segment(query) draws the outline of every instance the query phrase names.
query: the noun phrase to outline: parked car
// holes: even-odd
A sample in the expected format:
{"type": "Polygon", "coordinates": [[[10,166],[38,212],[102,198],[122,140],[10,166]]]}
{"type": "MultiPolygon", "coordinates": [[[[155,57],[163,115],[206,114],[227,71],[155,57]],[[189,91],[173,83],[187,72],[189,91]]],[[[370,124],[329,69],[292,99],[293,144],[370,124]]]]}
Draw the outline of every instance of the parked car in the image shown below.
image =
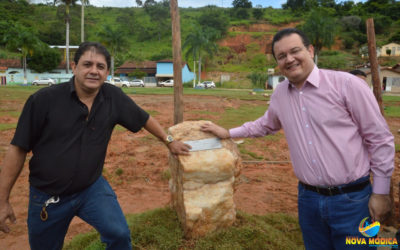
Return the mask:
{"type": "Polygon", "coordinates": [[[174,83],[174,80],[173,79],[169,79],[169,80],[164,81],[160,83],[159,84],[160,87],[173,87],[174,83]]]}
{"type": "Polygon", "coordinates": [[[130,83],[130,87],[144,87],[144,83],[143,80],[137,79],[133,80],[129,82],[130,83]]]}
{"type": "Polygon", "coordinates": [[[208,88],[215,88],[216,86],[214,82],[212,81],[205,81],[201,83],[200,82],[197,86],[199,87],[208,88]]]}
{"type": "Polygon", "coordinates": [[[112,80],[106,81],[104,82],[112,84],[119,87],[129,87],[130,85],[131,84],[127,81],[122,80],[119,78],[114,77],[113,82],[112,80]]]}
{"type": "Polygon", "coordinates": [[[42,78],[38,80],[34,80],[32,83],[32,85],[49,85],[49,86],[54,84],[56,83],[54,79],[48,78],[42,78]]]}

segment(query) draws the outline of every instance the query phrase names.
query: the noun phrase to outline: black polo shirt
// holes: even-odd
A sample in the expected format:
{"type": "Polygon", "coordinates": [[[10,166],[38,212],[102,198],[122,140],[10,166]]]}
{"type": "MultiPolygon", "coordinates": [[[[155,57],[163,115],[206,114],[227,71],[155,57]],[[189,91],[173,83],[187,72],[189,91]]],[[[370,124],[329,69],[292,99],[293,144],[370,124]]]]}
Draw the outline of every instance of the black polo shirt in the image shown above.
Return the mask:
{"type": "Polygon", "coordinates": [[[106,151],[114,126],[118,123],[134,133],[142,129],[150,115],[136,105],[132,99],[125,94],[118,87],[105,83],[101,88],[95,99],[89,115],[87,106],[80,101],[75,90],[72,77],[70,81],[41,89],[29,97],[20,116],[14,137],[10,143],[33,153],[29,163],[30,172],[29,179],[31,185],[40,190],[52,195],[71,194],[82,190],[96,181],[102,172],[106,151]]]}

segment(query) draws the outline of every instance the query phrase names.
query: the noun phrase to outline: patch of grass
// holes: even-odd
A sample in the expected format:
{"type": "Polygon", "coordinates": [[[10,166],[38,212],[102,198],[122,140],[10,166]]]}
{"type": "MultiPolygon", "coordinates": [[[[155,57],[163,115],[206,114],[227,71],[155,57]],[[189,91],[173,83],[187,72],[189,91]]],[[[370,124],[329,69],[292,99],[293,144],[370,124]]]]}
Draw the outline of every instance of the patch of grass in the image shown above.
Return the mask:
{"type": "Polygon", "coordinates": [[[17,118],[19,117],[21,113],[20,111],[10,110],[9,111],[4,109],[2,108],[4,107],[0,107],[0,116],[9,116],[17,118]]]}
{"type": "Polygon", "coordinates": [[[230,108],[226,109],[225,113],[221,115],[221,117],[218,121],[217,123],[222,126],[226,128],[230,128],[238,126],[242,124],[247,121],[251,121],[256,119],[263,115],[267,109],[268,107],[266,103],[264,107],[264,105],[252,106],[254,105],[243,105],[239,108],[238,109],[234,108],[230,108]]]}
{"type": "Polygon", "coordinates": [[[399,144],[395,144],[395,152],[400,152],[400,145],[399,144]]]}
{"type": "Polygon", "coordinates": [[[385,106],[384,112],[385,114],[385,116],[390,117],[400,117],[400,106],[385,106]]]}
{"type": "Polygon", "coordinates": [[[123,169],[119,168],[118,167],[115,171],[115,173],[117,176],[121,176],[123,173],[123,169]]]}
{"type": "Polygon", "coordinates": [[[88,233],[84,234],[77,235],[73,240],[63,247],[64,250],[71,250],[84,249],[86,250],[105,249],[106,245],[102,243],[101,243],[99,234],[95,231],[93,231],[88,233]]]}
{"type": "Polygon", "coordinates": [[[238,212],[236,226],[211,234],[199,240],[194,249],[304,249],[299,226],[296,219],[287,215],[281,214],[271,214],[263,216],[250,215],[240,212],[238,212]]]}
{"type": "Polygon", "coordinates": [[[166,208],[161,208],[139,214],[131,215],[127,217],[128,222],[131,231],[131,235],[134,248],[145,249],[178,249],[182,245],[183,237],[183,231],[181,230],[177,215],[172,209],[166,208]]]}
{"type": "Polygon", "coordinates": [[[200,110],[193,110],[195,111],[191,111],[191,113],[203,115],[218,115],[221,113],[217,112],[208,111],[200,110]]]}
{"type": "Polygon", "coordinates": [[[389,95],[387,94],[391,94],[387,92],[383,95],[382,94],[382,98],[384,102],[400,102],[400,96],[389,95]]]}
{"type": "Polygon", "coordinates": [[[12,85],[10,86],[1,86],[0,89],[0,100],[4,101],[17,100],[27,100],[28,97],[42,87],[28,86],[18,86],[12,85]]]}
{"type": "Polygon", "coordinates": [[[146,110],[146,112],[150,114],[150,115],[154,117],[155,116],[160,114],[160,112],[153,110],[146,110]]]}
{"type": "Polygon", "coordinates": [[[164,181],[168,181],[171,177],[171,173],[169,168],[165,170],[164,170],[161,175],[161,179],[164,181]]]}
{"type": "Polygon", "coordinates": [[[122,131],[126,131],[127,129],[120,125],[117,125],[115,126],[113,131],[117,131],[121,132],[122,131]]]}
{"type": "Polygon", "coordinates": [[[265,159],[264,158],[263,156],[260,156],[255,153],[250,151],[245,148],[246,146],[242,144],[238,145],[239,150],[242,155],[247,155],[254,159],[261,160],[265,159]]]}
{"type": "Polygon", "coordinates": [[[15,129],[17,126],[17,124],[15,123],[6,124],[8,123],[4,124],[0,124],[0,131],[10,130],[11,129],[15,129]]]}
{"type": "MultiPolygon", "coordinates": [[[[160,208],[139,214],[128,215],[127,219],[131,234],[132,243],[134,249],[218,249],[304,249],[301,232],[296,218],[285,214],[251,215],[238,211],[236,223],[231,227],[211,233],[202,238],[189,240],[184,240],[182,230],[176,214],[171,208],[160,208]]],[[[90,233],[79,235],[72,239],[63,249],[105,249],[104,245],[100,243],[98,232],[90,232],[90,233]]]]}

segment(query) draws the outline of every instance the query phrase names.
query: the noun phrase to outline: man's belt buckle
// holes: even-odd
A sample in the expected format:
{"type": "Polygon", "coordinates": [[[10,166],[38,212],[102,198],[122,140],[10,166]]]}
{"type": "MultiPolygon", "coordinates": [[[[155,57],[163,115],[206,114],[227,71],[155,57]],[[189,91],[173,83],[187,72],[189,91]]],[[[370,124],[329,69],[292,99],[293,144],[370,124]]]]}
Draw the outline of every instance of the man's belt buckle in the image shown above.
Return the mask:
{"type": "Polygon", "coordinates": [[[322,195],[326,195],[329,194],[329,196],[333,196],[334,195],[332,191],[333,189],[334,191],[335,187],[328,187],[321,189],[317,186],[316,187],[317,194],[318,193],[322,195]],[[327,193],[323,191],[328,190],[328,193],[327,193]]]}
{"type": "Polygon", "coordinates": [[[332,190],[336,187],[327,187],[328,191],[329,191],[329,195],[332,196],[333,196],[332,190]]]}

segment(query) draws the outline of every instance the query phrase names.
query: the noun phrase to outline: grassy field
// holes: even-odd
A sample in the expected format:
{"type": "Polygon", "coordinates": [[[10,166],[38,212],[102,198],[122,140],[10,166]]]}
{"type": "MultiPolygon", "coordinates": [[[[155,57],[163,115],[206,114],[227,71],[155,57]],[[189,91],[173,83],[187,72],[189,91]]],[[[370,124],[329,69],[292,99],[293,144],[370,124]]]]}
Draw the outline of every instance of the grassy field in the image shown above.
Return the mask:
{"type": "MultiPolygon", "coordinates": [[[[304,249],[299,226],[296,218],[283,214],[269,214],[264,216],[250,215],[240,212],[237,215],[237,220],[234,226],[227,229],[212,233],[202,238],[195,240],[185,240],[176,214],[171,208],[162,208],[138,214],[127,215],[127,219],[131,233],[132,244],[134,249],[237,249],[304,249]]],[[[86,249],[105,249],[105,245],[101,243],[98,233],[94,231],[89,233],[77,236],[64,247],[65,250],[86,249]]]]}

